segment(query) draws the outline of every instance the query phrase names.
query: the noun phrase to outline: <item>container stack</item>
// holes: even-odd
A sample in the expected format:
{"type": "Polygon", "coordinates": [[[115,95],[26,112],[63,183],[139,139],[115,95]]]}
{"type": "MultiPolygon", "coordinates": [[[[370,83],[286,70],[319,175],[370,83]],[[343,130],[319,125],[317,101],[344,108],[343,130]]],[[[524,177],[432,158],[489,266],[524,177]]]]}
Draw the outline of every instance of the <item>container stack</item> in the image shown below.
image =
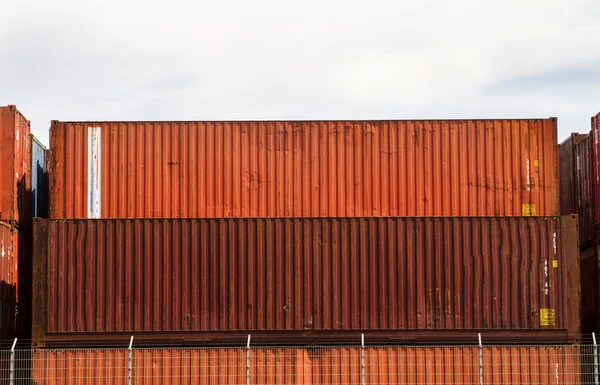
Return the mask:
{"type": "Polygon", "coordinates": [[[599,235],[600,213],[598,198],[600,189],[600,155],[598,144],[600,136],[600,114],[592,118],[592,126],[590,132],[585,134],[574,133],[559,146],[561,211],[562,215],[577,214],[579,223],[580,273],[582,300],[581,310],[582,330],[586,334],[600,332],[600,288],[599,284],[600,268],[600,239],[599,235]]]}
{"type": "Polygon", "coordinates": [[[362,332],[369,343],[463,343],[481,333],[488,342],[526,342],[569,341],[579,333],[579,265],[576,217],[559,215],[556,118],[531,120],[175,122],[52,122],[50,137],[50,219],[35,221],[32,326],[37,347],[120,345],[131,334],[139,345],[223,345],[244,343],[249,333],[257,344],[358,343],[362,332]]]}
{"type": "Polygon", "coordinates": [[[19,316],[18,311],[20,307],[29,308],[31,293],[30,289],[31,273],[30,247],[32,238],[32,218],[36,210],[43,211],[43,197],[48,195],[44,185],[45,173],[45,148],[30,134],[30,122],[12,105],[0,107],[0,154],[2,165],[0,169],[0,248],[0,339],[7,339],[26,332],[29,327],[29,320],[19,316]],[[37,169],[32,172],[33,163],[42,170],[38,175],[37,169]],[[35,197],[39,197],[41,203],[37,205],[35,197]],[[24,282],[23,286],[18,284],[24,282]]]}

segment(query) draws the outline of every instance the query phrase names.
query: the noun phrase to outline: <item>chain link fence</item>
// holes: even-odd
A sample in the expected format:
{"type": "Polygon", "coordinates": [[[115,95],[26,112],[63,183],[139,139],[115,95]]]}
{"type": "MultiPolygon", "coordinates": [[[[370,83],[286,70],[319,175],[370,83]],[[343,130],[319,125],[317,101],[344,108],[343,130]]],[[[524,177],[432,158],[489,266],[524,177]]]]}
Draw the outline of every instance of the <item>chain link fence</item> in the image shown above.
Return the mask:
{"type": "Polygon", "coordinates": [[[598,348],[592,343],[565,345],[477,345],[415,346],[408,345],[394,346],[263,346],[227,347],[183,347],[137,348],[131,344],[128,348],[54,349],[4,349],[0,351],[0,380],[2,384],[58,384],[65,385],[86,384],[161,385],[182,384],[215,385],[219,384],[260,385],[299,384],[340,384],[373,385],[396,384],[469,384],[477,385],[506,384],[598,384],[598,348]]]}

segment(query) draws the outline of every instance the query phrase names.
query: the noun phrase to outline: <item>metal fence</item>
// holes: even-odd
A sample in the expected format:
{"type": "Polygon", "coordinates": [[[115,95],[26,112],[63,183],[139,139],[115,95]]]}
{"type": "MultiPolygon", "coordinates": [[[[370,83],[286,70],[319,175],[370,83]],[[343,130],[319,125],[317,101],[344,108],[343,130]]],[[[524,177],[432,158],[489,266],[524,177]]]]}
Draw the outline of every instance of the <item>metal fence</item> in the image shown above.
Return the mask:
{"type": "Polygon", "coordinates": [[[185,347],[137,348],[132,344],[127,348],[61,349],[7,349],[0,351],[0,375],[2,384],[115,384],[131,385],[144,384],[201,384],[212,385],[223,384],[258,385],[293,384],[355,384],[359,385],[408,384],[591,384],[598,385],[598,351],[596,343],[585,344],[555,345],[486,345],[482,344],[431,346],[371,346],[367,345],[345,346],[270,346],[220,347],[185,347]]]}

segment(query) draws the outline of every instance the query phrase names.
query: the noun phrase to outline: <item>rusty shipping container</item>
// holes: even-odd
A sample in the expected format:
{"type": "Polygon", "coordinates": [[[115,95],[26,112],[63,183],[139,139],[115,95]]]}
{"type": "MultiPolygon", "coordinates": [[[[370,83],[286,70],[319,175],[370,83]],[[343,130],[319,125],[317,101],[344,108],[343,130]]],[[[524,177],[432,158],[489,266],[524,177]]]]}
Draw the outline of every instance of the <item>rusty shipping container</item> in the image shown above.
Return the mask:
{"type": "Polygon", "coordinates": [[[484,216],[559,215],[557,150],[557,119],[528,120],[348,121],[170,122],[52,122],[50,136],[50,218],[131,218],[308,217],[415,216],[484,216]]]}
{"type": "Polygon", "coordinates": [[[281,336],[309,336],[311,332],[338,331],[338,342],[345,331],[362,330],[378,331],[380,335],[421,337],[451,335],[450,331],[488,330],[515,337],[517,332],[549,332],[558,337],[579,335],[579,263],[576,216],[562,217],[379,218],[207,219],[36,220],[34,227],[33,338],[40,343],[104,342],[137,332],[136,340],[171,341],[196,338],[217,339],[238,331],[279,331],[281,336]]]}
{"type": "Polygon", "coordinates": [[[576,208],[579,219],[579,227],[580,247],[588,247],[592,245],[596,231],[594,212],[594,198],[593,183],[594,179],[593,162],[592,136],[587,135],[574,146],[575,166],[576,203],[576,208]]]}
{"type": "Polygon", "coordinates": [[[0,341],[6,339],[14,337],[15,329],[15,308],[17,301],[17,271],[19,254],[22,247],[22,236],[12,224],[8,222],[0,222],[0,341]]]}
{"type": "Polygon", "coordinates": [[[600,113],[592,118],[592,128],[591,133],[593,137],[593,159],[594,181],[593,185],[594,197],[594,218],[596,224],[600,224],[600,113]]]}
{"type": "Polygon", "coordinates": [[[28,179],[30,171],[30,153],[29,149],[30,133],[30,122],[19,112],[14,105],[0,107],[0,162],[2,166],[0,170],[0,212],[0,220],[8,221],[25,224],[29,222],[29,194],[30,188],[28,179]]]}
{"type": "Polygon", "coordinates": [[[563,215],[577,214],[577,192],[575,178],[576,163],[575,154],[575,145],[588,135],[586,134],[572,133],[569,137],[560,144],[558,148],[559,174],[560,209],[560,214],[563,215]]]}
{"type": "Polygon", "coordinates": [[[600,333],[600,243],[597,235],[595,244],[588,248],[581,251],[581,259],[580,263],[581,267],[581,295],[582,303],[581,307],[582,331],[589,334],[593,332],[600,333]]]}
{"type": "MultiPolygon", "coordinates": [[[[136,384],[170,385],[177,384],[258,384],[267,385],[362,384],[362,358],[364,354],[364,384],[480,384],[479,349],[475,346],[366,346],[364,350],[356,346],[334,347],[266,347],[252,348],[248,351],[244,348],[166,348],[133,350],[131,380],[136,384]]],[[[507,384],[520,383],[553,385],[558,384],[581,384],[581,370],[580,347],[576,345],[554,345],[550,346],[500,346],[486,347],[483,356],[483,384],[507,384]]],[[[86,349],[82,350],[36,350],[32,356],[31,379],[38,385],[125,384],[128,378],[128,349],[86,349]]]]}

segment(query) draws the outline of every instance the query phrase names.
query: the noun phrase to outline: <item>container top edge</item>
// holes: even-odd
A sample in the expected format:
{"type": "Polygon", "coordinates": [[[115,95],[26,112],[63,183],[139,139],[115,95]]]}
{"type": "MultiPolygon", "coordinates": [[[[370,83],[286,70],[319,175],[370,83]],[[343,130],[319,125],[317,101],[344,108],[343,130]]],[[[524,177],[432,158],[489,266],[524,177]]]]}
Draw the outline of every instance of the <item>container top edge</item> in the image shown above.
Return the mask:
{"type": "Polygon", "coordinates": [[[171,221],[194,220],[215,220],[228,221],[251,220],[328,220],[351,219],[355,220],[404,219],[433,219],[444,220],[453,219],[459,220],[474,219],[484,219],[495,220],[504,219],[525,220],[529,219],[542,220],[557,220],[563,217],[573,217],[577,214],[567,214],[569,215],[541,216],[362,216],[312,217],[178,217],[156,218],[151,217],[129,218],[113,218],[109,217],[105,218],[33,218],[37,221],[67,222],[80,221],[140,221],[171,221]]]}
{"type": "Polygon", "coordinates": [[[267,119],[259,120],[255,119],[223,120],[129,120],[116,120],[112,121],[108,120],[72,121],[51,120],[51,125],[68,124],[74,125],[77,124],[114,124],[135,123],[139,124],[158,123],[272,123],[299,123],[338,122],[495,122],[499,121],[508,122],[535,122],[556,120],[558,118],[552,117],[547,118],[476,118],[454,119],[396,119],[392,118],[388,119],[267,119]]]}

